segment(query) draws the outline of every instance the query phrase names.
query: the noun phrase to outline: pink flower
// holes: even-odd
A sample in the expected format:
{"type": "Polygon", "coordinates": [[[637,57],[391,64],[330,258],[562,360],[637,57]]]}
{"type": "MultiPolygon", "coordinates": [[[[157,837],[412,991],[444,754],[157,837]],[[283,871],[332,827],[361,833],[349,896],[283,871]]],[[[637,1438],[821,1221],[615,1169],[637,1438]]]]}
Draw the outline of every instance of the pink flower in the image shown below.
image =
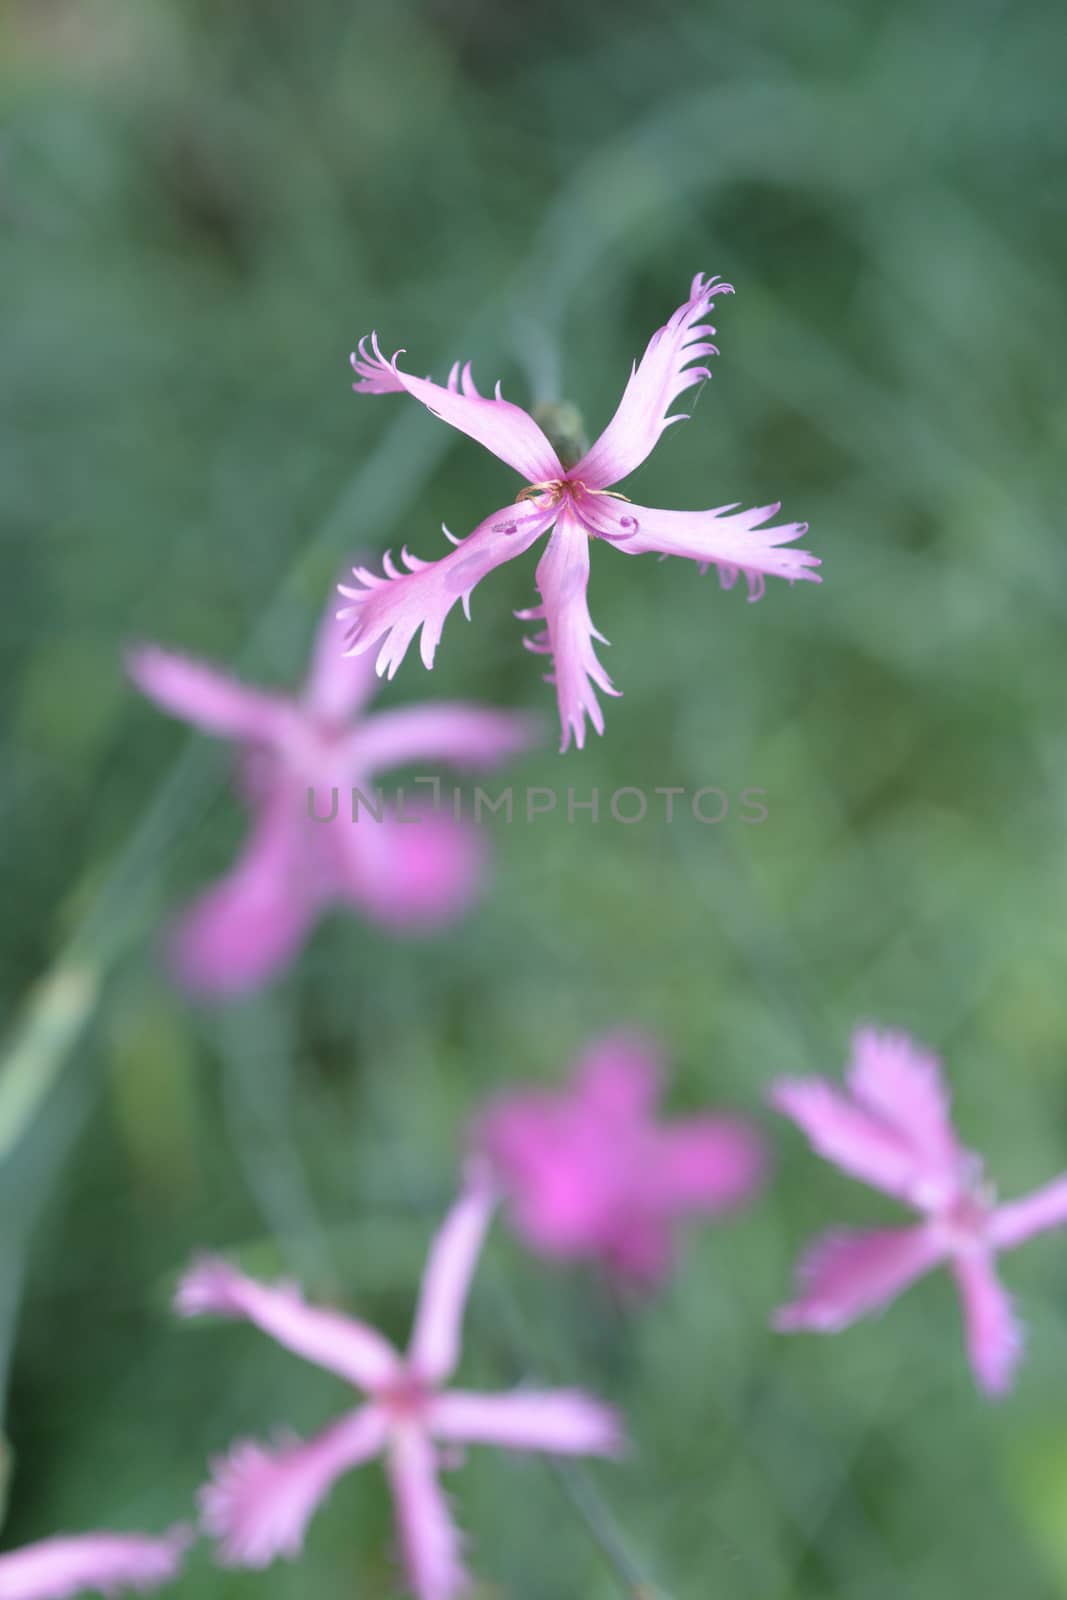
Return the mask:
{"type": "Polygon", "coordinates": [[[149,1592],[173,1580],[179,1572],[184,1552],[193,1537],[190,1530],[178,1527],[160,1539],[142,1535],[97,1532],[78,1536],[57,1536],[0,1555],[0,1600],[60,1600],[90,1592],[112,1597],[124,1591],[149,1592]]]}
{"type": "Polygon", "coordinates": [[[278,1556],[295,1557],[300,1552],[310,1517],[341,1474],[381,1453],[392,1491],[400,1543],[409,1581],[419,1600],[451,1600],[469,1584],[461,1556],[460,1539],[438,1480],[442,1447],[478,1442],[560,1454],[617,1454],[623,1438],[614,1412],[580,1392],[524,1390],[487,1395],[444,1386],[459,1362],[463,1310],[493,1206],[487,1185],[472,1183],[448,1215],[430,1250],[408,1352],[401,1356],[379,1332],[340,1313],[308,1306],[293,1287],[261,1285],[214,1258],[196,1264],[180,1285],[175,1306],[182,1315],[214,1314],[249,1320],[286,1347],[368,1393],[368,1403],[346,1414],[307,1443],[290,1437],[268,1447],[245,1441],[213,1465],[213,1480],[202,1492],[203,1525],[219,1539],[224,1564],[263,1568],[278,1556]]]}
{"type": "Polygon", "coordinates": [[[598,1040],[580,1060],[571,1086],[558,1092],[528,1091],[501,1097],[481,1120],[474,1136],[510,1198],[517,1228],[531,1248],[550,1257],[601,1260],[617,1279],[638,1287],[651,1287],[664,1277],[672,1263],[672,1235],[679,1220],[689,1213],[715,1214],[746,1199],[759,1184],[763,1166],[763,1146],[754,1128],[737,1117],[702,1115],[662,1125],[654,1115],[663,1075],[660,1051],[636,1036],[621,1033],[598,1040]]]}
{"type": "Polygon", "coordinates": [[[367,703],[376,679],[368,666],[343,657],[340,625],[329,614],[322,623],[307,684],[297,698],[247,686],[209,666],[147,644],[128,653],[128,670],[138,687],[167,711],[238,745],[252,824],[243,852],[229,874],[197,900],[179,922],[173,942],[173,965],[186,986],[206,992],[237,992],[255,987],[288,964],[320,914],[333,904],[349,905],[391,931],[422,931],[458,918],[478,890],[485,860],[480,834],[409,800],[401,815],[378,811],[373,780],[387,768],[417,763],[486,769],[532,744],[531,722],[514,714],[462,703],[405,706],[371,718],[355,716],[367,703]],[[352,818],[354,789],[367,798],[355,822],[352,818]]]}
{"type": "Polygon", "coordinates": [[[772,1103],[804,1131],[816,1152],[853,1176],[907,1203],[923,1217],[919,1224],[868,1230],[837,1230],[820,1238],[800,1264],[800,1297],[776,1313],[778,1329],[834,1332],[884,1305],[931,1268],[946,1263],[953,1272],[961,1298],[969,1359],[980,1388],[994,1395],[1008,1390],[1022,1349],[1022,1332],[996,1271],[996,1254],[1067,1220],[1067,1173],[1022,1200],[999,1205],[983,1176],[981,1159],[959,1145],[950,1120],[948,1096],[937,1059],[901,1033],[861,1029],[855,1035],[846,1093],[822,1079],[780,1081],[771,1092],[772,1103]]]}
{"type": "Polygon", "coordinates": [[[743,572],[753,601],[763,594],[765,575],[816,580],[814,555],[787,547],[806,531],[806,523],[765,526],[779,505],[739,511],[735,505],[694,512],[655,509],[634,504],[610,488],[635,470],[652,451],[665,428],[682,417],[668,412],[681,393],[711,375],[706,366],[692,364],[718,352],[708,339],[716,331],[706,321],[714,296],[733,292],[730,285],[696,275],[687,302],[653,336],[640,363],[634,367],[614,417],[596,443],[576,460],[560,440],[560,452],[530,414],[500,396],[483,397],[474,385],[469,364],[453,366],[446,387],[409,375],[383,356],[375,334],[352,357],[359,393],[378,394],[405,391],[443,420],[485,446],[527,480],[515,503],[491,513],[451,554],[432,564],[401,552],[409,572],[400,572],[387,553],[382,576],[356,567],[357,587],[339,591],[353,603],[338,614],[349,623],[350,651],[361,654],[381,639],[376,669],[393,677],[420,626],[422,660],[431,668],[446,616],[460,600],[468,617],[471,590],[495,567],[524,553],[551,528],[555,530],[535,574],[542,604],[517,615],[545,626],[527,645],[534,653],[552,655],[564,748],[584,744],[586,716],[600,734],[604,722],[595,690],[618,694],[595,652],[595,641],[606,642],[591,621],[586,598],[592,538],[603,539],[629,555],[655,552],[717,566],[723,587],[730,588],[743,572]]]}

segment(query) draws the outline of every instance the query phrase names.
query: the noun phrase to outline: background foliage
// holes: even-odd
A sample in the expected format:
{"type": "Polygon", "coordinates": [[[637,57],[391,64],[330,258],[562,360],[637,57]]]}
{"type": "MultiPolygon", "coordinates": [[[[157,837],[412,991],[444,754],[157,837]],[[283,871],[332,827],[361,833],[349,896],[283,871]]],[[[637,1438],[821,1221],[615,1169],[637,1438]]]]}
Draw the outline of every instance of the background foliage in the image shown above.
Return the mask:
{"type": "MultiPolygon", "coordinates": [[[[676,1064],[672,1103],[752,1107],[776,1072],[836,1070],[857,1018],[907,1025],[947,1055],[963,1130],[1009,1193],[1067,1166],[1063,495],[1065,282],[1061,14],[1051,0],[761,0],[755,4],[564,0],[305,0],[8,0],[0,9],[0,359],[4,734],[2,990],[9,1049],[0,1071],[0,1410],[13,1457],[5,1545],[65,1527],[167,1525],[231,1435],[316,1426],[338,1402],[337,1386],[244,1329],[175,1327],[166,1308],[174,1273],[197,1245],[237,1249],[254,1270],[291,1270],[402,1334],[425,1242],[451,1191],[464,1123],[481,1096],[511,1079],[556,1079],[595,1030],[627,1020],[660,1031],[676,1064]],[[154,637],[282,684],[294,680],[328,584],[343,556],[406,542],[428,557],[508,495],[503,467],[408,404],[351,396],[346,352],[370,326],[440,377],[457,354],[516,399],[556,384],[600,425],[636,353],[702,268],[731,278],[714,381],[634,482],[642,501],[686,507],[781,497],[824,559],[824,587],[772,585],[757,608],[679,563],[629,562],[595,549],[591,602],[626,699],[608,704],[608,737],[560,762],[551,743],[515,770],[517,784],[765,787],[767,823],[600,825],[558,817],[496,830],[497,876],[484,909],[448,937],[406,946],[334,919],[283,984],[253,1003],[196,1011],[166,987],[154,948],[165,910],[224,864],[240,832],[223,753],[140,704],[120,675],[123,642],[154,637]]],[[[883,1318],[834,1341],[773,1339],[765,1329],[799,1243],[821,1224],[891,1211],[815,1163],[782,1128],[775,1187],[734,1226],[691,1234],[674,1283],[636,1315],[583,1279],[532,1264],[498,1229],[472,1304],[466,1375],[498,1384],[529,1373],[597,1388],[625,1407],[638,1447],[627,1466],[556,1479],[541,1465],[474,1454],[454,1491],[489,1596],[661,1594],[683,1600],[1011,1594],[1021,1600],[1067,1592],[1067,1268],[1054,1238],[1011,1261],[1032,1344],[1016,1397],[990,1409],[971,1392],[948,1283],[925,1283],[883,1318]]],[[[298,1567],[226,1576],[199,1554],[176,1592],[193,1598],[397,1595],[384,1490],[372,1470],[338,1488],[298,1567]]],[[[474,597],[474,625],[451,619],[433,679],[409,661],[391,696],[461,693],[552,711],[510,610],[532,602],[532,561],[502,569],[474,597]]]]}

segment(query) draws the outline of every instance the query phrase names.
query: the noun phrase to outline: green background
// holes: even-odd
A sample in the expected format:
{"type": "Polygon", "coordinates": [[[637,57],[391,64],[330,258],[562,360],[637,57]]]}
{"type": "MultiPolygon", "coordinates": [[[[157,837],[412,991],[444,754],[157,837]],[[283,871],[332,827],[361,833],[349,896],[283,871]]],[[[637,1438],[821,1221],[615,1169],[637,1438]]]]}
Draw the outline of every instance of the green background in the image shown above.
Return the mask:
{"type": "MultiPolygon", "coordinates": [[[[557,1081],[596,1031],[628,1021],[661,1033],[675,1068],[668,1105],[758,1107],[776,1073],[838,1071],[858,1019],[905,1025],[947,1057],[961,1130],[1011,1195],[1067,1167],[1064,648],[1065,247],[1062,10],[1050,0],[809,0],[787,3],[266,0],[9,0],[0,7],[0,448],[3,930],[0,934],[0,1413],[13,1460],[3,1547],[62,1529],[164,1526],[184,1514],[209,1457],[236,1435],[312,1429],[347,1400],[341,1386],[242,1327],[176,1325],[166,1307],[175,1274],[197,1246],[234,1250],[251,1270],[290,1272],[403,1336],[426,1242],[452,1192],[465,1123],[484,1095],[514,1080],[557,1081]],[[412,945],[335,917],[270,993],[228,1008],[193,1008],[167,986],[156,955],[166,911],[225,866],[242,831],[223,749],[157,714],[123,683],[119,651],[133,636],[153,639],[291,684],[341,558],[403,544],[430,558],[515,492],[508,469],[407,401],[352,396],[346,354],[370,327],[439,379],[458,355],[517,401],[554,375],[595,431],[608,417],[633,359],[702,269],[727,276],[713,381],[628,487],[645,504],[691,507],[781,499],[823,561],[823,586],[772,584],[757,607],[691,568],[594,549],[591,603],[622,698],[583,754],[555,755],[551,700],[510,612],[533,602],[533,556],[497,572],[448,624],[432,678],[412,655],[381,703],[457,693],[545,712],[548,740],[510,774],[517,785],[765,788],[767,822],[497,825],[492,892],[460,929],[412,945]]],[[[765,1327],[803,1240],[826,1224],[892,1217],[894,1208],[817,1163],[783,1124],[771,1190],[734,1223],[689,1232],[676,1276],[648,1306],[622,1310],[587,1276],[533,1262],[497,1227],[471,1303],[464,1380],[498,1386],[528,1375],[588,1386],[623,1406],[636,1444],[629,1462],[556,1477],[539,1462],[478,1451],[450,1482],[485,1600],[653,1595],[688,1600],[1047,1596],[1067,1593],[1067,1255],[1050,1236],[1005,1263],[1030,1333],[1017,1393],[993,1407],[973,1393],[948,1279],[925,1282],[883,1316],[833,1340],[774,1338],[765,1327]]],[[[339,1485],[296,1566],[224,1575],[200,1549],[174,1593],[194,1598],[400,1596],[385,1489],[374,1467],[339,1485]]]]}

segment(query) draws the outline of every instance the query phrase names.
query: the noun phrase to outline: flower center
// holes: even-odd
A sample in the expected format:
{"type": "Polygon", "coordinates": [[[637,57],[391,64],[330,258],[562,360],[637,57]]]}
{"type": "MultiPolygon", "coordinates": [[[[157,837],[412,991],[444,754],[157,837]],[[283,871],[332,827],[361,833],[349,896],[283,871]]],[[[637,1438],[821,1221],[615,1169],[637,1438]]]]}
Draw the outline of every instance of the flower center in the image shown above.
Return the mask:
{"type": "Polygon", "coordinates": [[[618,491],[605,488],[591,488],[580,480],[566,477],[525,485],[516,498],[516,504],[528,500],[534,500],[542,510],[549,510],[565,501],[576,519],[590,536],[616,542],[633,537],[639,529],[638,520],[629,514],[615,518],[599,515],[595,500],[609,498],[631,504],[629,497],[618,491]]]}
{"type": "Polygon", "coordinates": [[[377,1398],[395,1424],[413,1421],[421,1416],[432,1392],[426,1384],[413,1374],[406,1372],[401,1374],[380,1391],[377,1398]]]}
{"type": "Polygon", "coordinates": [[[975,1167],[961,1175],[960,1187],[936,1214],[936,1223],[951,1250],[968,1251],[985,1246],[989,1219],[995,1204],[995,1195],[990,1185],[983,1179],[980,1166],[976,1162],[975,1167]]]}

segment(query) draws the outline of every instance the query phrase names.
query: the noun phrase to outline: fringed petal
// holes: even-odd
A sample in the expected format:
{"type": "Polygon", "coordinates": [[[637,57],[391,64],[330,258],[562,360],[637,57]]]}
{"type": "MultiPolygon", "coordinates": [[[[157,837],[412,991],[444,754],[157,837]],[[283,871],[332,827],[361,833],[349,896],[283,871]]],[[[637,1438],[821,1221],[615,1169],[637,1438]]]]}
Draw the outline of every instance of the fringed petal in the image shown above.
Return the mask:
{"type": "Polygon", "coordinates": [[[482,396],[474,383],[470,363],[453,365],[446,386],[412,376],[398,368],[399,350],[390,360],[384,357],[375,334],[364,338],[350,360],[358,380],[352,387],[359,393],[380,394],[404,391],[416,399],[434,415],[479,442],[531,483],[561,478],[564,473],[556,452],[539,426],[524,409],[503,399],[498,388],[494,398],[482,396]]]}
{"type": "Polygon", "coordinates": [[[640,362],[633,369],[613,419],[571,474],[591,488],[607,488],[631,474],[649,455],[667,426],[685,417],[668,415],[673,402],[688,388],[712,376],[703,360],[719,352],[711,341],[716,329],[705,321],[716,295],[733,293],[732,285],[698,274],[693,280],[688,299],[652,337],[640,362]]]}
{"type": "Polygon", "coordinates": [[[822,582],[812,569],[820,565],[820,559],[807,550],[793,548],[793,542],[807,533],[807,523],[766,524],[780,509],[776,504],[741,511],[729,506],[706,511],[687,512],[644,507],[636,504],[601,499],[597,509],[598,518],[615,521],[618,546],[626,555],[657,553],[662,557],[679,557],[697,562],[703,572],[713,565],[717,567],[723,589],[732,589],[740,573],[745,576],[750,601],[758,601],[763,595],[766,577],[822,582]]]}
{"type": "Polygon", "coordinates": [[[551,524],[556,512],[511,505],[490,515],[453,552],[432,564],[401,551],[406,571],[398,569],[389,552],[384,558],[382,575],[363,567],[354,569],[357,586],[339,585],[339,593],[351,602],[336,613],[347,626],[348,651],[359,655],[381,641],[376,661],[377,673],[393,678],[417,632],[422,629],[420,649],[424,665],[431,669],[444,624],[453,607],[461,601],[469,619],[469,596],[478,583],[496,567],[523,554],[551,524]]]}
{"type": "Polygon", "coordinates": [[[522,621],[544,621],[545,631],[524,641],[533,653],[553,655],[553,671],[545,680],[555,685],[561,725],[561,752],[565,752],[573,740],[578,750],[584,747],[587,717],[598,735],[603,733],[604,721],[595,688],[611,696],[620,695],[595,653],[594,642],[608,643],[592,624],[586,596],[590,567],[589,536],[568,507],[562,512],[547,549],[538,566],[536,580],[543,604],[517,614],[522,621]]]}

